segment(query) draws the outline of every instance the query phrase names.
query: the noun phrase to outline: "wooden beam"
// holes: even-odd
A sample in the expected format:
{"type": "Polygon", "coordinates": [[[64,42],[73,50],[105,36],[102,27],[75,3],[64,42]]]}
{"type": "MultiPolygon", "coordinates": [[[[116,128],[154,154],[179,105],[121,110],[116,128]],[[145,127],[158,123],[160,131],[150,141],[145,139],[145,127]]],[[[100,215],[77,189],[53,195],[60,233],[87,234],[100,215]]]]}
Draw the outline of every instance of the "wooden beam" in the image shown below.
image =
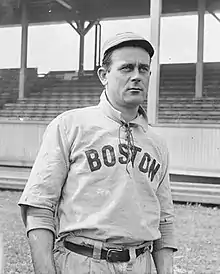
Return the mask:
{"type": "Polygon", "coordinates": [[[84,35],[86,35],[89,31],[95,24],[99,22],[98,20],[92,20],[90,21],[89,22],[89,23],[86,28],[85,28],[83,32],[84,32],[84,35]]]}
{"type": "Polygon", "coordinates": [[[83,75],[84,67],[84,47],[85,43],[84,26],[85,22],[83,20],[78,22],[77,23],[77,27],[79,31],[80,35],[79,48],[79,75],[83,75]]]}
{"type": "Polygon", "coordinates": [[[212,11],[208,10],[208,11],[220,24],[220,18],[212,11]]]}
{"type": "Polygon", "coordinates": [[[67,24],[68,22],[70,26],[80,35],[80,32],[78,28],[74,26],[72,22],[71,21],[67,21],[67,24]]]}
{"type": "Polygon", "coordinates": [[[95,37],[94,41],[95,39],[94,43],[95,41],[94,50],[94,70],[96,70],[97,64],[97,57],[98,43],[98,24],[96,24],[95,27],[95,37]]]}
{"type": "Polygon", "coordinates": [[[162,4],[162,0],[151,0],[151,5],[150,9],[151,17],[151,36],[150,40],[154,47],[155,51],[155,53],[152,60],[151,68],[151,72],[152,72],[149,85],[148,96],[147,110],[148,118],[150,124],[155,124],[157,121],[158,104],[159,98],[159,94],[160,72],[160,28],[161,16],[162,4]]]}
{"type": "Polygon", "coordinates": [[[100,22],[99,22],[95,24],[95,37],[94,54],[94,70],[95,70],[100,66],[101,50],[101,26],[100,22]]]}
{"type": "Polygon", "coordinates": [[[25,95],[25,87],[26,77],[27,59],[27,55],[28,37],[28,25],[27,8],[27,4],[26,0],[23,0],[21,3],[22,17],[22,24],[21,51],[21,59],[20,68],[19,87],[19,99],[23,99],[25,95]]]}
{"type": "Polygon", "coordinates": [[[54,0],[64,7],[70,10],[72,10],[72,6],[67,3],[66,1],[62,0],[54,0]]]}
{"type": "Polygon", "coordinates": [[[78,33],[80,37],[79,48],[79,75],[83,75],[84,67],[84,54],[85,40],[85,36],[94,25],[100,21],[97,20],[93,20],[89,21],[89,23],[85,28],[85,21],[83,20],[79,20],[75,21],[77,26],[73,26],[75,25],[70,21],[67,20],[67,21],[74,30],[78,33]]]}
{"type": "Polygon", "coordinates": [[[205,18],[206,4],[206,0],[202,0],[198,1],[198,30],[197,55],[196,74],[196,78],[195,97],[197,98],[201,98],[203,94],[203,67],[204,47],[204,28],[205,18]]]}

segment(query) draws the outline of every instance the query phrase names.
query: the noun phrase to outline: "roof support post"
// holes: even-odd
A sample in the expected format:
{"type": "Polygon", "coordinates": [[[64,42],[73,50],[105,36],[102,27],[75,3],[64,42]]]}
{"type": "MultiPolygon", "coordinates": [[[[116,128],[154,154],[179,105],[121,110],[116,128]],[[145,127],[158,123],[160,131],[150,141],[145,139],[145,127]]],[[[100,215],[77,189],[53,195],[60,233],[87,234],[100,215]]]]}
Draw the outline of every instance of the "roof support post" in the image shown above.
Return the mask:
{"type": "Polygon", "coordinates": [[[205,18],[206,4],[206,0],[198,0],[198,34],[197,51],[197,55],[196,74],[196,78],[195,97],[197,98],[201,98],[203,94],[203,65],[204,45],[204,24],[205,18]]]}
{"type": "Polygon", "coordinates": [[[153,44],[155,51],[154,58],[153,56],[151,67],[151,72],[152,72],[150,81],[149,86],[148,96],[147,109],[148,119],[150,124],[155,124],[157,121],[157,113],[159,96],[160,78],[160,28],[161,16],[162,4],[162,0],[151,0],[150,5],[151,30],[151,43],[153,44]]]}
{"type": "Polygon", "coordinates": [[[100,66],[102,62],[101,57],[101,46],[102,32],[102,28],[100,22],[99,25],[99,45],[98,60],[98,66],[100,66]]]}
{"type": "Polygon", "coordinates": [[[96,70],[100,65],[101,46],[101,25],[99,22],[95,24],[95,39],[94,56],[94,70],[96,70]]]}
{"type": "Polygon", "coordinates": [[[71,21],[67,20],[67,21],[74,30],[78,33],[80,37],[79,50],[79,70],[78,72],[79,76],[82,76],[84,72],[84,54],[85,40],[85,36],[89,31],[97,22],[97,20],[93,20],[89,21],[89,24],[88,24],[85,29],[85,21],[80,19],[81,20],[76,21],[76,23],[77,27],[75,27],[71,21]]]}
{"type": "Polygon", "coordinates": [[[27,59],[27,55],[28,37],[28,23],[27,8],[27,4],[26,0],[22,0],[24,1],[21,1],[21,8],[22,14],[21,23],[22,27],[21,40],[21,56],[20,67],[19,86],[19,99],[23,99],[25,95],[25,87],[26,77],[27,59]]]}
{"type": "Polygon", "coordinates": [[[79,46],[79,76],[83,75],[84,67],[84,54],[85,40],[85,36],[84,31],[83,33],[85,21],[80,20],[78,23],[78,27],[80,31],[79,32],[80,39],[79,46]]]}
{"type": "Polygon", "coordinates": [[[98,35],[98,24],[96,24],[95,27],[95,38],[94,53],[94,70],[96,70],[97,64],[97,49],[98,35]]]}

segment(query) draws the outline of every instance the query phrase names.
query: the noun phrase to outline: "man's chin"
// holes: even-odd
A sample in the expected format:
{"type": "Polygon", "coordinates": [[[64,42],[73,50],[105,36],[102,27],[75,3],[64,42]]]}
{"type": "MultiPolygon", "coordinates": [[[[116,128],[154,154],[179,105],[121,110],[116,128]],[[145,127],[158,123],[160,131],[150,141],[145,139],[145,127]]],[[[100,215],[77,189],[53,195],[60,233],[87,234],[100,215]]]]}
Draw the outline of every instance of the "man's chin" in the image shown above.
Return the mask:
{"type": "Polygon", "coordinates": [[[144,98],[142,97],[136,96],[134,96],[130,98],[126,98],[128,99],[124,101],[128,104],[126,105],[135,106],[133,107],[139,106],[139,105],[144,103],[144,98]]]}

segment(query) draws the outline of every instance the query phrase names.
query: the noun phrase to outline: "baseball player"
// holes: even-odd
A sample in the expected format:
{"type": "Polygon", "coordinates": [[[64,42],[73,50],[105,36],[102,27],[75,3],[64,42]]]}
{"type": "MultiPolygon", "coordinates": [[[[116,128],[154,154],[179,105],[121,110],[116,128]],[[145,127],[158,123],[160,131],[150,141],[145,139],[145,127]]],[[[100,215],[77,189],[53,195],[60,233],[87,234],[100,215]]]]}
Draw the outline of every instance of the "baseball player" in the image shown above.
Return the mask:
{"type": "Polygon", "coordinates": [[[29,241],[35,273],[51,274],[122,273],[151,274],[151,258],[153,258],[158,274],[168,274],[173,273],[172,253],[176,250],[173,220],[174,216],[168,170],[169,164],[167,148],[163,141],[149,129],[146,113],[141,105],[147,96],[151,62],[154,52],[152,45],[142,37],[134,33],[121,33],[107,40],[103,47],[102,65],[97,72],[104,88],[99,105],[67,111],[55,118],[48,126],[45,132],[42,144],[23,193],[19,202],[29,241]]]}

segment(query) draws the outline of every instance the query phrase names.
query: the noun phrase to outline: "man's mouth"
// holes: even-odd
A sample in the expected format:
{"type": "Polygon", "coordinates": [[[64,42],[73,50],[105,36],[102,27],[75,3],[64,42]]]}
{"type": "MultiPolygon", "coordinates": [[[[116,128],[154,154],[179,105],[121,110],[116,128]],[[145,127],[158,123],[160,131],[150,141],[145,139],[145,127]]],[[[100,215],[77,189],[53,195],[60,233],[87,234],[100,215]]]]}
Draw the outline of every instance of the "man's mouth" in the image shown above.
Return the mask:
{"type": "Polygon", "coordinates": [[[134,87],[133,88],[129,88],[128,90],[133,91],[137,91],[138,92],[143,91],[143,89],[134,87]]]}

